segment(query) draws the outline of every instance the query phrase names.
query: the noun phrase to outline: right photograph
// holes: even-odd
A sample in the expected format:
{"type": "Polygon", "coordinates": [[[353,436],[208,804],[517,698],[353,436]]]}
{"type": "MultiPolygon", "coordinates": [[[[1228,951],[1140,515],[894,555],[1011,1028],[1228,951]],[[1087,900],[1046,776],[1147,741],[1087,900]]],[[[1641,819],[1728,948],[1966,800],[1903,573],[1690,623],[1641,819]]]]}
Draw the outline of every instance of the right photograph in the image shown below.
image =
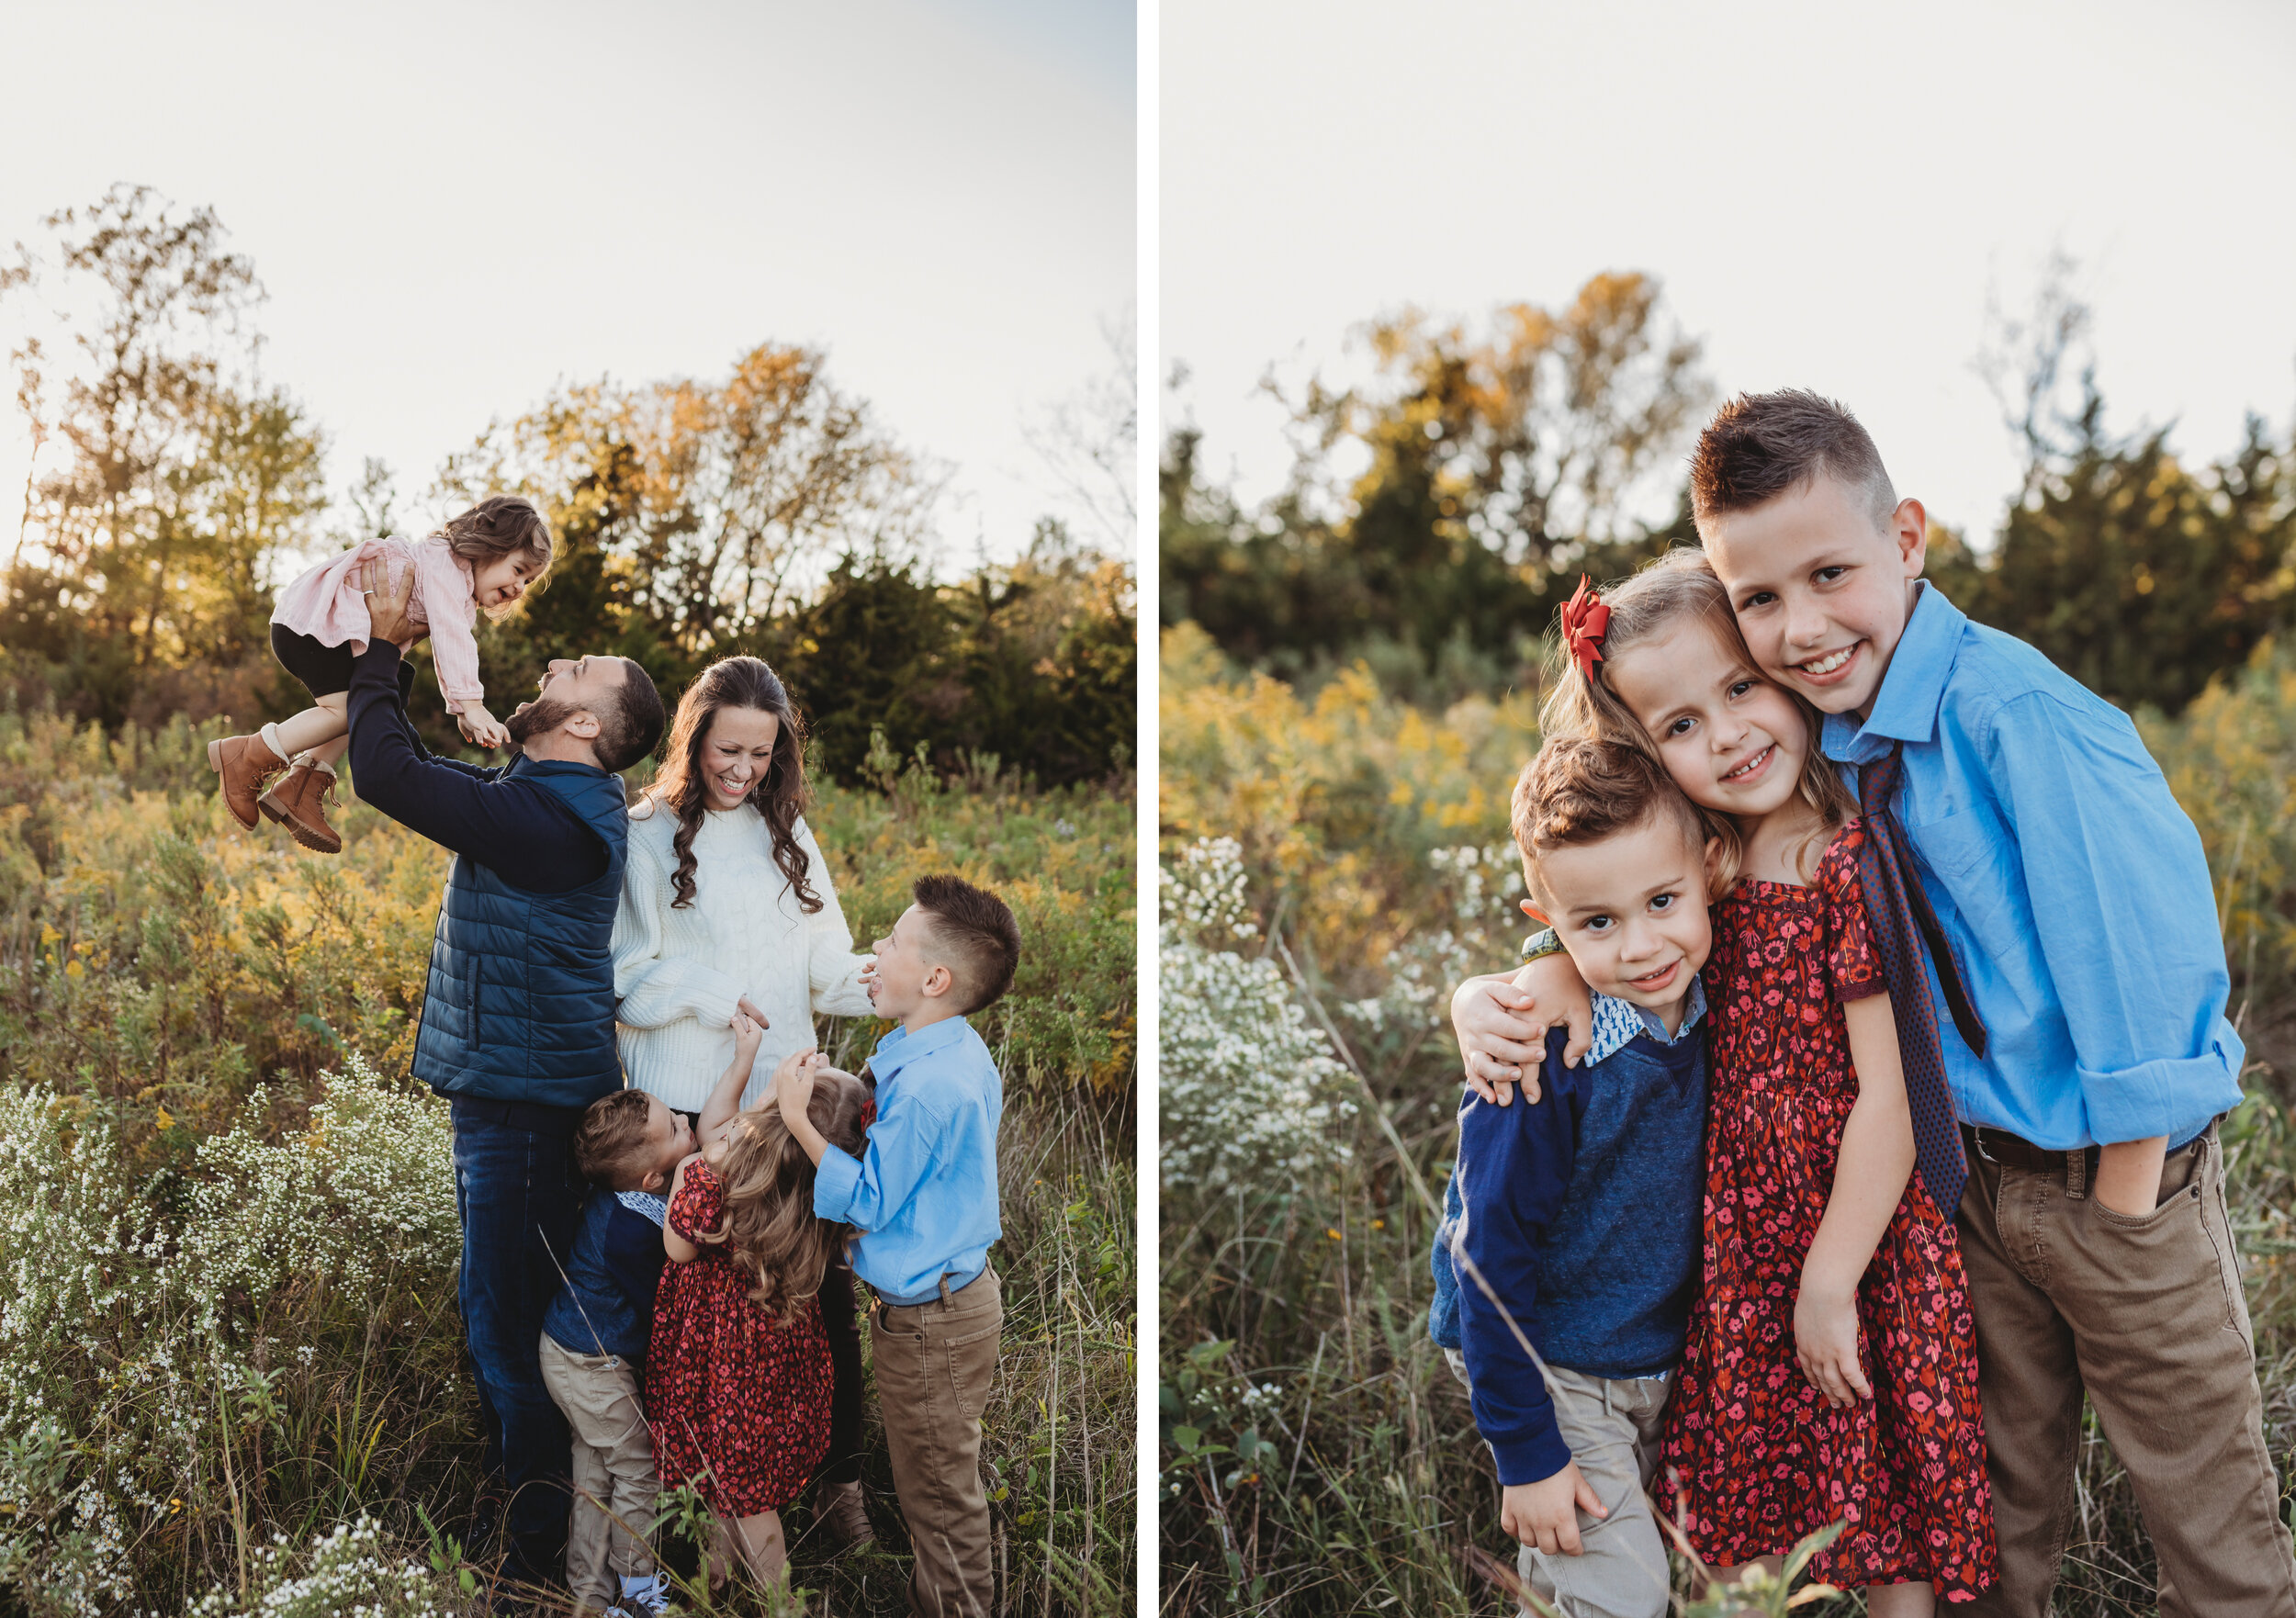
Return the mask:
{"type": "Polygon", "coordinates": [[[1434,12],[1166,0],[1160,23],[1159,1522],[1163,1612],[1702,1618],[1743,1614],[2296,1618],[2296,309],[2284,295],[2296,216],[2256,206],[2261,152],[2296,150],[2296,17],[2221,6],[2161,16],[1953,5],[1888,20],[1774,3],[1716,11],[1465,4],[1434,12]]]}

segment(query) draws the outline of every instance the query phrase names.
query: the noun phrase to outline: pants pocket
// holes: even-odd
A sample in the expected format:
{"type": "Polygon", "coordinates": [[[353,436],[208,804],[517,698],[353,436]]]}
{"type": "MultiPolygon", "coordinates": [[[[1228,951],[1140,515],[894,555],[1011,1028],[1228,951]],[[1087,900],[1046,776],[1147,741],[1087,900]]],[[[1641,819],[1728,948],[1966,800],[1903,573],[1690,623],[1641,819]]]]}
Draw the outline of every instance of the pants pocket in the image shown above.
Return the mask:
{"type": "Polygon", "coordinates": [[[937,1346],[945,1348],[951,1392],[958,1413],[967,1421],[978,1420],[985,1408],[993,1385],[997,1360],[1001,1320],[979,1331],[948,1339],[937,1346]]]}

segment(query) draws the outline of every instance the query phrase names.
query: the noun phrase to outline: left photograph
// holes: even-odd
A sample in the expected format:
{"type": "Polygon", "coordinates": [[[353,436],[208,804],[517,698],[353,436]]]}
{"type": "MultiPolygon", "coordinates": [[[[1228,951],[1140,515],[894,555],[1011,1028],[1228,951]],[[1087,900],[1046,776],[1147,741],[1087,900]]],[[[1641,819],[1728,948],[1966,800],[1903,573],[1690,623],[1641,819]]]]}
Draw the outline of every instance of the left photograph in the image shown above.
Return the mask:
{"type": "Polygon", "coordinates": [[[0,433],[0,1611],[28,1613],[1129,1613],[1135,1569],[1136,705],[1133,6],[871,4],[818,14],[686,3],[630,18],[531,6],[400,9],[378,25],[246,4],[114,21],[57,11],[11,29],[30,74],[0,114],[0,326],[11,382],[0,433]]]}

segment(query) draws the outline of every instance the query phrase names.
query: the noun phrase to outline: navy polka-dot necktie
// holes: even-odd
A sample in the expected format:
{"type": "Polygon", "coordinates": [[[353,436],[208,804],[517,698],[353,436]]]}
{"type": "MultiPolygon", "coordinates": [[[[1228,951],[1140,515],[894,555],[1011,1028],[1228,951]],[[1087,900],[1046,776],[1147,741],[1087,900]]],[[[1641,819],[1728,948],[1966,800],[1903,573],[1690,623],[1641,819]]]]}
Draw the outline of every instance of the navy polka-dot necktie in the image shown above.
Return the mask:
{"type": "Polygon", "coordinates": [[[1963,982],[1955,959],[1913,867],[1913,854],[1889,804],[1901,773],[1902,743],[1896,743],[1884,758],[1859,767],[1859,799],[1866,834],[1860,859],[1862,882],[1868,918],[1890,992],[1920,1172],[1926,1186],[1947,1219],[1953,1219],[1968,1173],[1922,957],[1925,943],[1961,1039],[1981,1058],[1986,1051],[1986,1035],[1963,982]]]}

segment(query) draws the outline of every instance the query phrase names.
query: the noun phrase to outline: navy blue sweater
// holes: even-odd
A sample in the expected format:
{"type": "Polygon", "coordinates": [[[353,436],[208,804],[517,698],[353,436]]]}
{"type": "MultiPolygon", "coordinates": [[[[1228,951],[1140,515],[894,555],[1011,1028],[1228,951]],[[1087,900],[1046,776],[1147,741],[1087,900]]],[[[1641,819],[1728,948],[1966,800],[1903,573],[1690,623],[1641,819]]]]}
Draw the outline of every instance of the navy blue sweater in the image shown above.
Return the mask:
{"type": "MultiPolygon", "coordinates": [[[[1640,1035],[1603,1060],[1567,1069],[1560,1059],[1569,1030],[1550,1032],[1538,1103],[1495,1107],[1467,1092],[1459,1110],[1458,1215],[1447,1228],[1455,1246],[1496,1294],[1495,1305],[1463,1264],[1456,1266],[1458,1341],[1467,1361],[1474,1415],[1505,1486],[1545,1479],[1570,1462],[1544,1380],[1509,1327],[1509,1316],[1549,1365],[1608,1379],[1661,1374],[1679,1363],[1700,1269],[1705,1073],[1704,1029],[1693,1029],[1670,1047],[1640,1035]]],[[[1444,1336],[1440,1307],[1432,1326],[1444,1336]]]]}
{"type": "Polygon", "coordinates": [[[352,777],[360,799],[435,843],[496,871],[510,885],[536,893],[565,893],[599,879],[608,868],[610,855],[597,835],[574,815],[557,794],[509,770],[475,766],[428,753],[403,710],[411,670],[393,644],[377,640],[354,660],[347,702],[352,777]]]}
{"type": "Polygon", "coordinates": [[[579,1230],[565,1266],[566,1279],[547,1306],[543,1323],[545,1331],[562,1347],[577,1354],[612,1354],[639,1362],[647,1353],[656,1295],[666,1260],[661,1223],[650,1215],[651,1198],[647,1211],[635,1211],[608,1188],[593,1188],[583,1206],[579,1230]]]}

